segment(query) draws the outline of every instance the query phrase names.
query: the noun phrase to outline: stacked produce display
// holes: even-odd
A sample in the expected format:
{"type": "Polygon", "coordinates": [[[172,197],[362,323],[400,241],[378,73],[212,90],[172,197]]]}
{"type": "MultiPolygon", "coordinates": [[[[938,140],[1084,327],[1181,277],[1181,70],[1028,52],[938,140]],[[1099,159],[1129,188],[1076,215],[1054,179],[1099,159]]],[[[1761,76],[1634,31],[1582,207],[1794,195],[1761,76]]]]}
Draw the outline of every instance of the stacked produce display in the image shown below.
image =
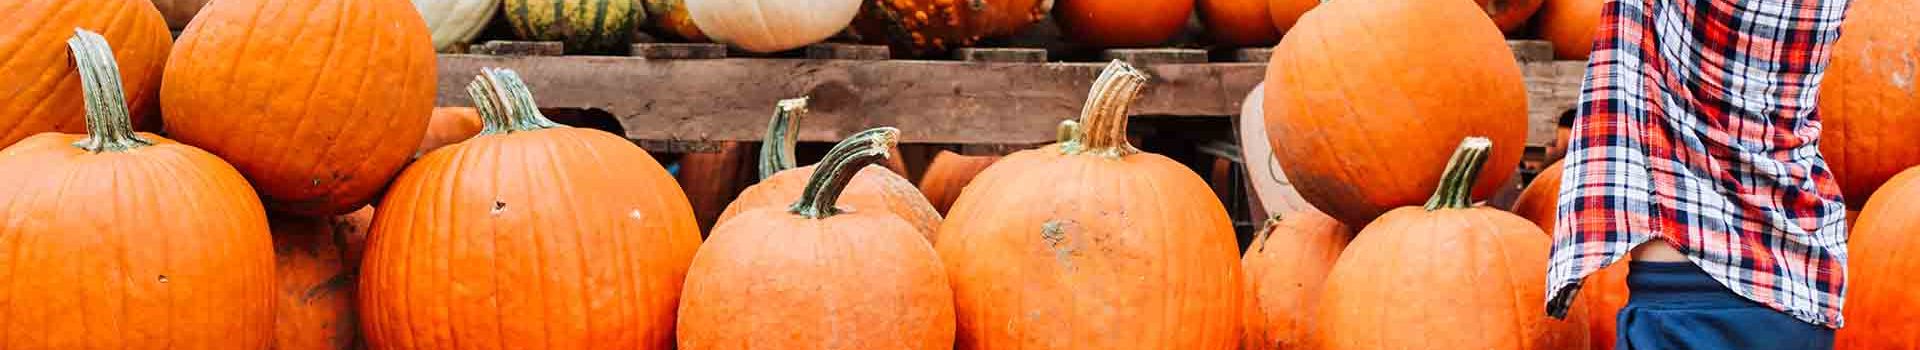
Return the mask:
{"type": "MultiPolygon", "coordinates": [[[[1590,277],[1571,316],[1557,320],[1543,313],[1547,259],[1562,176],[1557,162],[1527,182],[1532,129],[1543,109],[1571,108],[1535,76],[1588,57],[1601,0],[542,0],[29,0],[0,3],[0,348],[427,349],[1613,349],[1614,314],[1627,300],[1623,265],[1590,277]],[[637,95],[553,107],[572,91],[669,84],[775,87],[802,92],[753,100],[717,87],[700,93],[637,95]],[[954,121],[922,126],[860,108],[885,103],[966,107],[954,121]],[[1006,100],[979,100],[949,80],[957,72],[1021,71],[1031,76],[964,87],[1000,91],[1006,100]],[[690,126],[729,136],[659,146],[632,131],[690,126]],[[751,106],[752,118],[690,113],[662,101],[751,106]],[[1519,62],[1511,39],[1550,42],[1555,62],[1519,62]],[[1209,95],[1231,112],[1210,116],[1160,115],[1201,109],[1167,96],[1209,95]],[[860,84],[939,91],[875,97],[860,84]],[[700,81],[636,69],[709,69],[700,81]],[[655,60],[656,49],[725,60],[655,60]],[[488,51],[502,43],[554,50],[546,53],[488,51]],[[589,81],[555,66],[614,77],[589,81]],[[823,75],[832,82],[808,85],[785,81],[823,75]],[[982,146],[1009,129],[1023,138],[982,146]],[[1511,207],[1491,201],[1505,191],[1517,198],[1511,207]],[[877,48],[882,62],[853,56],[877,48]]],[[[1819,103],[1827,135],[1821,146],[1855,211],[1844,350],[1920,347],[1920,320],[1906,310],[1920,301],[1904,274],[1920,267],[1920,212],[1898,202],[1920,191],[1920,94],[1912,88],[1920,24],[1903,19],[1920,0],[1856,0],[1819,103]]]]}

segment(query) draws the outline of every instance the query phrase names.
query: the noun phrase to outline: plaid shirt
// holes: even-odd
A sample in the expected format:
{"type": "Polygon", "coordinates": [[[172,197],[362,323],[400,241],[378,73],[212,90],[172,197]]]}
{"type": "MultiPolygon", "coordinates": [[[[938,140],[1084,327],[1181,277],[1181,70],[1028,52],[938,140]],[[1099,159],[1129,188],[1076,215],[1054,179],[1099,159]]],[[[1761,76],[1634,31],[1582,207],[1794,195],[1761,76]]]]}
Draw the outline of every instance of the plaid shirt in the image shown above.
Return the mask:
{"type": "Polygon", "coordinates": [[[1847,0],[1607,0],[1586,76],[1562,182],[1548,281],[1548,314],[1564,316],[1586,275],[1622,259],[1635,245],[1662,238],[1735,293],[1813,324],[1839,328],[1845,287],[1846,236],[1840,191],[1817,147],[1821,126],[1815,107],[1817,91],[1847,5],[1847,0]]]}

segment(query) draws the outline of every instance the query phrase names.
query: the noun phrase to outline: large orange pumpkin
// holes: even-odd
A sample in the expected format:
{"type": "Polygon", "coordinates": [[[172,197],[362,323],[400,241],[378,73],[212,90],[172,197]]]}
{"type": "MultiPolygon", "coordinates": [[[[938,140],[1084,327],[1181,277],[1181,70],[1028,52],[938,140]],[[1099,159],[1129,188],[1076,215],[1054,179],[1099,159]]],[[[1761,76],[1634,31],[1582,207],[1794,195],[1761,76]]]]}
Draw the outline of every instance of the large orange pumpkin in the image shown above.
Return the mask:
{"type": "Polygon", "coordinates": [[[426,25],[412,5],[405,0],[222,0],[209,3],[183,33],[166,66],[161,98],[168,135],[203,148],[233,163],[257,188],[270,209],[309,216],[345,214],[369,203],[418,149],[431,115],[436,92],[435,56],[426,25]]]}
{"type": "Polygon", "coordinates": [[[948,213],[953,204],[967,184],[971,182],[977,175],[998,160],[1000,156],[977,156],[965,155],[942,150],[932,159],[918,185],[933,206],[941,213],[948,213]]]}
{"type": "Polygon", "coordinates": [[[1854,2],[1842,27],[1845,32],[1833,46],[1831,64],[1820,92],[1818,110],[1824,128],[1819,146],[1840,186],[1849,208],[1859,210],[1882,184],[1898,172],[1913,166],[1920,166],[1920,90],[1913,86],[1920,73],[1910,66],[1920,54],[1920,22],[1913,21],[1910,14],[1920,10],[1920,2],[1905,0],[1860,0],[1854,2]]]}
{"type": "Polygon", "coordinates": [[[1304,14],[1322,2],[1315,0],[1270,0],[1268,3],[1269,17],[1273,22],[1274,27],[1283,34],[1289,31],[1304,14]]]}
{"type": "Polygon", "coordinates": [[[819,349],[951,349],[954,335],[954,304],[946,273],[934,251],[911,224],[887,210],[838,205],[837,199],[860,170],[887,157],[899,133],[894,128],[879,128],[878,132],[860,133],[840,143],[811,176],[804,192],[797,195],[790,207],[756,207],[717,227],[696,256],[688,273],[677,329],[680,349],[745,349],[768,348],[819,349]]]}
{"type": "Polygon", "coordinates": [[[675,179],[685,191],[703,232],[713,227],[720,214],[742,189],[744,178],[744,165],[749,151],[745,145],[737,142],[728,142],[721,145],[719,152],[685,154],[679,161],[680,169],[675,179]]]}
{"type": "Polygon", "coordinates": [[[366,229],[372,215],[372,208],[364,208],[352,214],[336,217],[314,218],[291,216],[272,216],[269,221],[275,246],[277,287],[276,322],[274,349],[353,350],[362,347],[354,300],[358,262],[353,254],[364,240],[366,229]]]}
{"type": "Polygon", "coordinates": [[[1352,231],[1334,219],[1316,211],[1305,211],[1286,214],[1269,221],[1265,229],[1254,240],[1242,259],[1247,289],[1244,298],[1244,330],[1241,350],[1300,349],[1310,345],[1312,320],[1322,283],[1353,236],[1352,231]]]}
{"type": "Polygon", "coordinates": [[[1126,142],[1127,107],[1146,85],[1147,75],[1122,62],[1114,61],[1095,83],[1080,120],[1080,136],[1077,140],[1010,154],[980,174],[962,194],[943,226],[937,248],[952,277],[959,322],[956,349],[1232,349],[1239,345],[1243,285],[1236,240],[1224,207],[1195,172],[1164,156],[1139,151],[1126,142]]]}
{"type": "Polygon", "coordinates": [[[144,348],[162,344],[175,348],[267,348],[274,335],[274,256],[264,210],[240,172],[210,153],[162,137],[132,131],[112,52],[102,36],[83,31],[70,42],[83,87],[88,131],[85,135],[41,133],[0,150],[0,195],[0,253],[0,322],[0,349],[144,348]]]}
{"type": "Polygon", "coordinates": [[[482,130],[482,124],[476,110],[471,107],[440,107],[433,110],[427,129],[416,152],[415,157],[421,156],[428,152],[445,146],[463,141],[476,135],[482,130]]]}
{"type": "Polygon", "coordinates": [[[1545,0],[1541,5],[1534,21],[1536,25],[1535,30],[1539,37],[1552,43],[1556,60],[1587,60],[1597,34],[1605,0],[1545,0]]]}
{"type": "Polygon", "coordinates": [[[1920,305],[1920,288],[1915,288],[1914,271],[1920,271],[1920,256],[1913,255],[1920,248],[1920,211],[1908,202],[1920,194],[1920,166],[1902,172],[1888,180],[1865,206],[1849,239],[1850,252],[1846,277],[1848,284],[1844,314],[1846,326],[1836,333],[1836,349],[1920,349],[1920,321],[1912,310],[1915,305],[1920,305]]]}
{"type": "Polygon", "coordinates": [[[7,1],[0,5],[0,147],[5,147],[37,133],[48,132],[79,133],[85,131],[85,111],[80,78],[74,72],[65,43],[76,27],[104,34],[111,45],[121,69],[121,82],[135,130],[145,130],[157,125],[150,111],[160,84],[161,70],[172,42],[164,20],[152,4],[142,0],[62,0],[58,1],[7,1]]]}
{"type": "Polygon", "coordinates": [[[1544,0],[1476,0],[1476,2],[1495,23],[1501,31],[1509,33],[1515,32],[1524,27],[1542,5],[1544,0]]]}
{"type": "Polygon", "coordinates": [[[1465,140],[1448,163],[1440,185],[1425,207],[1410,206],[1393,210],[1363,229],[1340,257],[1324,284],[1316,320],[1318,349],[1583,349],[1589,344],[1582,306],[1577,306],[1573,317],[1556,321],[1545,314],[1545,282],[1550,240],[1535,225],[1513,214],[1489,208],[1470,206],[1469,190],[1493,145],[1486,139],[1476,137],[1465,140]]]}
{"type": "Polygon", "coordinates": [[[1178,35],[1187,23],[1194,7],[1194,0],[1135,0],[1123,1],[1101,0],[1057,0],[1054,10],[1054,19],[1068,37],[1076,42],[1097,47],[1139,47],[1160,45],[1178,35]]]}
{"type": "Polygon", "coordinates": [[[663,349],[671,346],[681,281],[701,238],[691,209],[672,177],[649,155],[626,139],[595,129],[563,127],[541,116],[523,82],[510,71],[486,69],[481,80],[468,87],[489,130],[474,138],[428,154],[403,171],[378,207],[361,272],[360,306],[366,339],[376,349],[407,348],[616,348],[663,349]]]}
{"type": "MultiPolygon", "coordinates": [[[[1585,314],[1572,317],[1585,317],[1589,330],[1589,338],[1594,349],[1614,349],[1616,337],[1617,315],[1626,304],[1630,294],[1626,284],[1628,269],[1627,260],[1621,260],[1586,277],[1578,297],[1586,304],[1585,314]]],[[[1519,195],[1512,211],[1534,223],[1551,237],[1556,219],[1556,206],[1564,167],[1562,162],[1556,162],[1543,170],[1519,195]]]]}
{"type": "Polygon", "coordinates": [[[1269,138],[1286,177],[1309,203],[1352,227],[1361,227],[1392,208],[1422,203],[1438,181],[1447,156],[1426,151],[1453,147],[1463,137],[1478,135],[1491,138],[1497,146],[1473,191],[1475,198],[1490,196],[1517,169],[1524,146],[1527,121],[1527,99],[1520,69],[1498,30],[1468,3],[1452,1],[1329,1],[1306,15],[1277,46],[1267,72],[1264,108],[1269,138]],[[1401,32],[1421,35],[1382,35],[1401,32]]]}
{"type": "Polygon", "coordinates": [[[1044,18],[1054,2],[1050,0],[972,0],[964,1],[942,0],[866,0],[850,29],[864,40],[871,43],[891,45],[900,56],[925,56],[943,53],[951,49],[970,46],[985,38],[1016,35],[1044,18]]]}
{"type": "MultiPolygon", "coordinates": [[[[802,192],[817,167],[813,165],[794,168],[793,147],[798,128],[798,122],[806,113],[806,98],[779,101],[770,123],[767,135],[763,141],[759,169],[762,178],[760,182],[741,191],[735,200],[721,213],[718,222],[722,224],[743,213],[761,207],[786,207],[802,192]]],[[[936,234],[941,222],[941,215],[912,183],[897,173],[881,166],[873,165],[861,169],[839,200],[851,206],[890,211],[910,223],[931,242],[936,241],[936,234]]]]}
{"type": "Polygon", "coordinates": [[[1281,33],[1269,10],[1270,0],[1199,0],[1198,4],[1200,16],[1208,34],[1218,44],[1237,47],[1248,46],[1270,46],[1279,41],[1281,33]]]}

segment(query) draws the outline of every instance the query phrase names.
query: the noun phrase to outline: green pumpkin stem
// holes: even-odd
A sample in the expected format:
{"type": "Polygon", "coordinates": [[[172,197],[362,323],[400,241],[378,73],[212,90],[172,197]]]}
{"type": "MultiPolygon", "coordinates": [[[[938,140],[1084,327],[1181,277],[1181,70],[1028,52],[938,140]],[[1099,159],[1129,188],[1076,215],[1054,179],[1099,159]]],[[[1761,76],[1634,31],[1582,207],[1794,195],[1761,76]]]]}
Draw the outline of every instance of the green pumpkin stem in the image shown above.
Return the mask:
{"type": "Polygon", "coordinates": [[[760,179],[764,180],[779,172],[797,167],[794,152],[798,136],[798,122],[807,112],[808,97],[780,100],[776,105],[775,111],[769,122],[767,131],[761,145],[759,164],[760,179]]]}
{"type": "Polygon", "coordinates": [[[134,133],[126,103],[121,78],[113,52],[105,38],[94,32],[75,27],[75,33],[67,42],[81,79],[86,112],[85,119],[88,136],[72,145],[92,153],[123,152],[154,144],[134,133]]]}
{"type": "Polygon", "coordinates": [[[491,81],[477,75],[474,80],[466,87],[482,123],[482,129],[478,135],[489,135],[504,134],[510,131],[511,126],[503,106],[500,105],[500,100],[496,97],[495,90],[491,81]]]}
{"type": "Polygon", "coordinates": [[[1093,153],[1100,155],[1116,157],[1139,153],[1127,140],[1128,113],[1127,109],[1144,88],[1148,78],[1143,72],[1120,60],[1115,60],[1109,63],[1094,83],[1087,101],[1080,116],[1081,148],[1071,152],[1080,154],[1093,153]]]}
{"type": "MultiPolygon", "coordinates": [[[[529,89],[522,79],[512,69],[496,68],[482,68],[482,72],[473,83],[489,94],[496,112],[504,116],[502,127],[496,128],[490,125],[483,126],[483,134],[496,134],[529,131],[563,127],[547,118],[539,111],[529,89]]],[[[479,95],[470,84],[469,93],[479,95]]],[[[480,98],[475,97],[476,107],[481,106],[480,98]]]]}
{"type": "Polygon", "coordinates": [[[838,143],[816,167],[799,200],[789,207],[789,212],[809,219],[825,219],[841,212],[835,205],[847,186],[860,170],[890,157],[890,151],[898,141],[900,130],[889,127],[881,127],[858,133],[838,143]]]}
{"type": "Polygon", "coordinates": [[[1443,209],[1457,209],[1470,208],[1472,204],[1472,191],[1480,171],[1486,162],[1493,143],[1489,139],[1482,137],[1468,137],[1461,142],[1451,157],[1434,194],[1425,205],[1425,209],[1431,211],[1443,209]]]}

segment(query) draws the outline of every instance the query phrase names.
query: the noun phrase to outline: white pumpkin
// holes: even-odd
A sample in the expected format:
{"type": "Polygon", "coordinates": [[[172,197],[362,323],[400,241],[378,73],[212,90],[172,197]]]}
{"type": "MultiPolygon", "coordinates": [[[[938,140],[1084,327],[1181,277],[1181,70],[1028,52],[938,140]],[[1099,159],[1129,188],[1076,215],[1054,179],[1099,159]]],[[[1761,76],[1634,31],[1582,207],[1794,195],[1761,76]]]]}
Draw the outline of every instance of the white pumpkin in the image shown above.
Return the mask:
{"type": "Polygon", "coordinates": [[[683,0],[689,15],[697,27],[715,42],[727,43],[745,50],[760,53],[783,51],[801,47],[824,40],[845,29],[861,8],[861,0],[683,0]]]}
{"type": "Polygon", "coordinates": [[[432,41],[436,51],[443,52],[450,52],[460,45],[467,45],[487,25],[499,7],[500,0],[412,0],[417,10],[423,17],[430,28],[432,41]]]}

